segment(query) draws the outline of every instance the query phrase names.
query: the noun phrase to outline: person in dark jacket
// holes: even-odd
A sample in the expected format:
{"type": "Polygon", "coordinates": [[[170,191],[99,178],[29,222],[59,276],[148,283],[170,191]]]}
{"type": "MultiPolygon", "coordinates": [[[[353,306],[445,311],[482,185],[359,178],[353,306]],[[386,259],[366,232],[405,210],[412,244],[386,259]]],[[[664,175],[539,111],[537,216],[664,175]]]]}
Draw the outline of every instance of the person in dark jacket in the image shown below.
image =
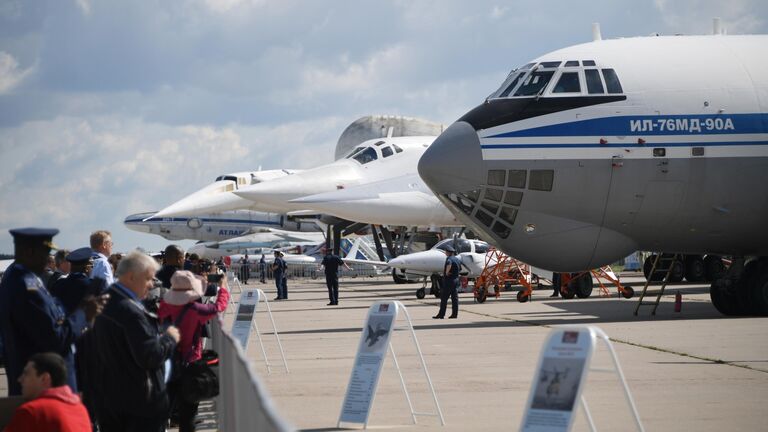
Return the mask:
{"type": "Polygon", "coordinates": [[[164,264],[160,270],[156,273],[156,278],[160,280],[163,288],[171,288],[171,277],[176,271],[184,268],[185,264],[185,254],[183,249],[176,245],[173,244],[166,247],[164,251],[164,264]]]}
{"type": "Polygon", "coordinates": [[[21,395],[21,386],[17,380],[30,357],[38,352],[56,352],[64,358],[68,369],[68,383],[73,391],[77,391],[74,361],[73,344],[88,328],[93,319],[100,311],[103,304],[102,300],[92,297],[82,302],[71,314],[65,314],[59,303],[46,288],[39,275],[43,275],[49,251],[53,248],[52,238],[58,233],[57,229],[24,228],[10,230],[15,246],[15,261],[4,274],[0,286],[0,329],[3,341],[3,353],[8,383],[8,396],[21,395]]]}
{"type": "Polygon", "coordinates": [[[156,316],[146,310],[141,301],[153,286],[153,279],[158,266],[152,258],[135,250],[120,261],[117,271],[117,282],[109,288],[110,299],[101,315],[97,318],[93,331],[93,344],[95,353],[89,353],[88,357],[93,358],[94,396],[96,403],[96,414],[101,432],[122,431],[164,431],[169,413],[169,402],[166,387],[167,378],[170,374],[170,359],[180,338],[179,330],[173,325],[162,331],[156,316]]]}
{"type": "Polygon", "coordinates": [[[88,275],[93,264],[93,251],[89,246],[75,250],[66,256],[66,260],[70,263],[70,273],[65,277],[59,279],[50,289],[51,293],[60,300],[66,314],[72,314],[85,297],[89,295],[101,295],[106,289],[103,279],[91,279],[88,275]]]}
{"type": "Polygon", "coordinates": [[[459,304],[458,300],[459,274],[461,267],[461,261],[456,255],[455,249],[450,245],[446,245],[444,249],[447,255],[445,263],[443,282],[441,289],[441,297],[440,308],[438,314],[432,318],[437,319],[443,319],[447,308],[447,301],[449,297],[451,298],[452,314],[448,317],[455,320],[458,316],[459,304]]]}
{"type": "Polygon", "coordinates": [[[272,265],[272,269],[277,291],[277,297],[273,300],[283,300],[287,299],[287,287],[285,271],[287,266],[283,258],[283,252],[276,250],[274,252],[274,260],[272,265]]]}

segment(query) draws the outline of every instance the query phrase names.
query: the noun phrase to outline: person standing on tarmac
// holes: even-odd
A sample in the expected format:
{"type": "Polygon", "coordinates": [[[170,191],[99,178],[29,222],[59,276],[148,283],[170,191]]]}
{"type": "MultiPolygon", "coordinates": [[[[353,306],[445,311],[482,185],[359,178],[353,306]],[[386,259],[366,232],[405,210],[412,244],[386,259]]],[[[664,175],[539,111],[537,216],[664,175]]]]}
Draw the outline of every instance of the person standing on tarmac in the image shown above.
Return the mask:
{"type": "Polygon", "coordinates": [[[330,301],[327,306],[338,305],[338,295],[339,285],[338,276],[339,266],[344,265],[348,270],[349,268],[338,255],[332,253],[331,249],[328,249],[326,254],[321,263],[324,268],[325,277],[330,301]]]}
{"type": "Polygon", "coordinates": [[[45,352],[55,352],[61,355],[65,360],[68,372],[68,383],[73,391],[77,391],[73,346],[76,340],[89,328],[95,317],[101,313],[106,297],[87,297],[67,316],[57,301],[45,287],[39,275],[43,274],[50,250],[55,247],[52,242],[52,237],[59,233],[58,229],[24,228],[10,230],[15,246],[15,260],[5,273],[0,284],[0,331],[2,335],[8,392],[9,396],[21,395],[21,387],[18,381],[23,369],[33,354],[45,352]]]}
{"type": "Polygon", "coordinates": [[[266,282],[266,263],[265,256],[263,253],[262,255],[259,262],[260,282],[263,284],[267,283],[266,282]]]}
{"type": "Polygon", "coordinates": [[[559,297],[561,294],[561,274],[554,271],[553,275],[552,284],[553,288],[553,292],[550,296],[551,298],[554,297],[559,297]]]}
{"type": "Polygon", "coordinates": [[[458,300],[459,273],[461,266],[461,262],[456,255],[455,249],[450,245],[446,245],[445,249],[447,256],[444,268],[443,285],[441,289],[441,299],[439,313],[432,319],[443,319],[447,308],[447,301],[449,296],[451,297],[452,313],[448,318],[453,319],[458,318],[458,311],[459,307],[458,300]]]}
{"type": "Polygon", "coordinates": [[[278,250],[274,250],[274,261],[272,265],[273,276],[274,278],[277,290],[277,297],[273,300],[283,300],[287,299],[287,285],[285,279],[285,272],[286,266],[285,262],[282,257],[284,255],[278,250]]]}

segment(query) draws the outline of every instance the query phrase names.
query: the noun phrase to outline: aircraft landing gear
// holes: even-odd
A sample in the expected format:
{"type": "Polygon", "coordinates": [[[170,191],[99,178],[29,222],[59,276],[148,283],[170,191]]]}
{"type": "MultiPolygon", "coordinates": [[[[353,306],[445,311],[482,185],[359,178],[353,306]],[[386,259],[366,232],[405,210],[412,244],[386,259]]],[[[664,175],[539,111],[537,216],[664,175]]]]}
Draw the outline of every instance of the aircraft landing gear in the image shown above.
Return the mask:
{"type": "Polygon", "coordinates": [[[419,299],[424,299],[426,295],[426,289],[423,287],[416,291],[416,297],[419,299]]]}
{"type": "Polygon", "coordinates": [[[762,257],[751,260],[744,266],[744,258],[735,258],[726,274],[712,283],[710,290],[710,296],[714,307],[725,315],[768,315],[768,257],[762,257]]]}
{"type": "Polygon", "coordinates": [[[530,296],[527,294],[526,290],[519,290],[517,294],[517,298],[518,302],[523,303],[524,303],[530,300],[530,296]]]}

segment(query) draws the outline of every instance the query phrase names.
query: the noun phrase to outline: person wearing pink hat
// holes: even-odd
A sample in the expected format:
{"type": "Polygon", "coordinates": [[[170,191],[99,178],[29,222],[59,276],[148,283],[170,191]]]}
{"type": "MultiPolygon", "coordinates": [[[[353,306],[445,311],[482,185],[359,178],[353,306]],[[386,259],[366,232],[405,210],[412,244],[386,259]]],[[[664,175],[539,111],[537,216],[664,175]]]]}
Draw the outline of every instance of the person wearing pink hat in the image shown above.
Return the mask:
{"type": "MultiPolygon", "coordinates": [[[[202,357],[202,339],[201,334],[203,326],[218,314],[226,309],[229,298],[229,293],[226,287],[226,278],[222,278],[215,303],[203,303],[199,302],[203,295],[203,285],[200,279],[190,271],[180,270],[174,273],[171,278],[171,289],[166,292],[160,303],[158,314],[160,320],[175,323],[180,315],[184,313],[181,320],[177,325],[182,335],[177,347],[179,357],[185,363],[191,363],[198,360],[202,357]]],[[[171,399],[178,409],[179,432],[191,431],[195,430],[194,422],[198,407],[197,403],[191,404],[176,395],[171,385],[171,399]]]]}

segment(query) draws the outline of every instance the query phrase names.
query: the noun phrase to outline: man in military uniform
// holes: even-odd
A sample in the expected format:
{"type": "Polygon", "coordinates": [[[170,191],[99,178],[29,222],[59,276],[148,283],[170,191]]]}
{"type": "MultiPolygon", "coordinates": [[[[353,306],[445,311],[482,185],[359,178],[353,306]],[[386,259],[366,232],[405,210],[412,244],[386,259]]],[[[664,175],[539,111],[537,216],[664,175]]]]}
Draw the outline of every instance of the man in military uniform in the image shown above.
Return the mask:
{"type": "Polygon", "coordinates": [[[447,308],[447,301],[449,296],[451,297],[452,313],[449,318],[454,319],[458,317],[458,310],[459,306],[458,301],[459,272],[461,267],[461,262],[455,253],[455,249],[448,244],[444,249],[447,255],[444,267],[443,285],[441,288],[441,297],[440,308],[438,314],[432,318],[437,319],[443,319],[447,308]]]}
{"type": "Polygon", "coordinates": [[[287,299],[287,285],[285,279],[285,269],[287,267],[282,257],[283,255],[282,251],[274,250],[274,261],[272,265],[272,269],[277,291],[277,297],[273,300],[282,300],[287,299]]]}
{"type": "Polygon", "coordinates": [[[333,254],[331,249],[328,249],[326,254],[321,263],[324,268],[325,277],[330,301],[327,306],[338,305],[338,291],[339,287],[338,274],[339,266],[344,265],[348,270],[349,268],[338,255],[333,254]]]}
{"type": "Polygon", "coordinates": [[[75,311],[86,296],[91,295],[97,296],[102,294],[107,288],[103,279],[93,279],[88,276],[93,266],[93,251],[89,246],[75,250],[66,256],[66,260],[70,263],[70,272],[68,276],[60,279],[50,288],[50,292],[59,300],[67,316],[75,311]]]}
{"type": "Polygon", "coordinates": [[[0,284],[0,329],[4,343],[4,353],[9,395],[21,395],[21,389],[18,379],[26,363],[33,354],[41,352],[57,352],[66,360],[68,372],[68,383],[73,390],[77,390],[72,347],[76,339],[86,331],[90,322],[100,313],[103,306],[103,299],[92,297],[85,301],[70,314],[66,315],[52,295],[48,292],[39,276],[44,272],[47,258],[53,246],[52,237],[58,233],[57,229],[25,228],[9,230],[15,242],[15,260],[5,273],[0,284]]]}

